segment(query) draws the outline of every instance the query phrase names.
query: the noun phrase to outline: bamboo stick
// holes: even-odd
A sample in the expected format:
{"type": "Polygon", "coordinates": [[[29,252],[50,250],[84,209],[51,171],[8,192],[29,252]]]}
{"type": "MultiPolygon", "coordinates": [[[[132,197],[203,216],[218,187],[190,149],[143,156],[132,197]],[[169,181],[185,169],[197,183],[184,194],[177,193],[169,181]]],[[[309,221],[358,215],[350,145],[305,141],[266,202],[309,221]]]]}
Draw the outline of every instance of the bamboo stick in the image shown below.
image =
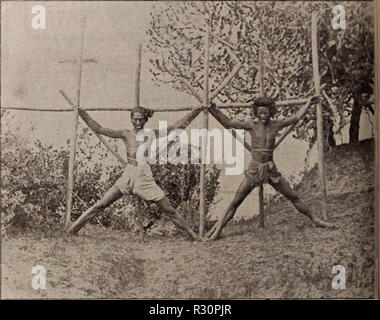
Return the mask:
{"type": "Polygon", "coordinates": [[[242,65],[239,61],[238,63],[234,68],[232,72],[221,82],[217,89],[216,89],[212,92],[211,93],[209,99],[210,100],[214,99],[224,88],[224,87],[228,85],[229,82],[233,79],[240,69],[241,69],[242,65]]]}
{"type": "MultiPolygon", "coordinates": [[[[207,27],[206,25],[205,56],[204,77],[205,81],[204,86],[204,95],[203,102],[205,107],[208,108],[209,104],[209,65],[210,43],[210,28],[209,21],[206,21],[207,27]]],[[[205,180],[206,164],[202,163],[200,169],[200,212],[199,231],[200,237],[204,237],[203,236],[205,229],[206,200],[205,195],[205,180]]],[[[202,128],[207,129],[204,131],[206,135],[202,141],[204,142],[202,148],[202,162],[206,159],[207,155],[207,148],[208,116],[208,111],[206,108],[202,113],[202,128]]]]}
{"type": "MultiPolygon", "coordinates": [[[[1,109],[8,110],[32,111],[43,112],[70,112],[75,110],[71,108],[62,109],[62,108],[57,109],[55,108],[23,107],[2,106],[1,109]]],[[[108,108],[102,107],[80,107],[79,109],[87,111],[109,111],[128,112],[132,111],[133,107],[117,107],[119,108],[112,107],[108,108]]],[[[253,108],[252,103],[226,103],[224,104],[216,104],[218,108],[223,109],[232,109],[237,108],[246,109],[253,108]]],[[[276,107],[288,106],[293,105],[301,105],[306,103],[309,100],[305,98],[300,98],[302,99],[298,99],[279,101],[276,102],[276,107]]],[[[152,109],[155,113],[162,112],[176,112],[191,111],[194,107],[190,106],[188,107],[178,107],[168,108],[152,109]]],[[[197,99],[203,104],[203,100],[196,91],[194,91],[197,95],[197,99]]],[[[187,80],[183,82],[188,84],[187,85],[191,86],[187,80]]]]}
{"type": "Polygon", "coordinates": [[[82,70],[83,60],[84,35],[85,27],[85,20],[84,18],[83,23],[81,41],[80,48],[80,52],[79,71],[77,93],[77,104],[75,108],[73,113],[74,117],[74,123],[71,137],[70,142],[71,142],[70,149],[69,161],[68,178],[66,200],[66,207],[65,224],[67,228],[70,225],[71,221],[71,211],[73,191],[74,177],[74,170],[76,150],[77,135],[78,121],[78,109],[80,105],[81,91],[82,70]]]}
{"type": "Polygon", "coordinates": [[[26,111],[30,111],[47,112],[70,112],[75,110],[73,108],[59,109],[40,108],[36,108],[18,107],[3,107],[2,105],[1,109],[8,110],[13,110],[26,111]]]}
{"type": "MultiPolygon", "coordinates": [[[[327,220],[327,195],[325,177],[324,165],[323,130],[322,107],[321,101],[317,103],[317,130],[318,152],[318,161],[319,183],[319,187],[322,195],[321,206],[322,215],[323,219],[327,220]]],[[[313,12],[312,17],[311,23],[312,35],[312,55],[313,73],[315,90],[315,94],[319,97],[321,93],[320,85],[320,81],[318,52],[318,42],[317,25],[318,19],[317,12],[313,12]]]]}
{"type": "MultiPolygon", "coordinates": [[[[89,126],[88,126],[89,128],[95,135],[103,144],[119,161],[121,163],[125,166],[127,164],[125,160],[117,153],[105,139],[92,128],[89,126]]],[[[74,106],[73,102],[71,100],[66,94],[63,90],[58,90],[70,105],[74,106]]]]}
{"type": "Polygon", "coordinates": [[[294,128],[294,127],[299,123],[297,122],[293,124],[289,127],[287,129],[283,134],[276,142],[274,146],[274,149],[276,149],[279,145],[286,137],[294,128]]]}
{"type": "MultiPolygon", "coordinates": [[[[306,98],[298,98],[300,99],[295,99],[279,101],[275,102],[276,107],[290,106],[293,105],[301,105],[307,103],[308,99],[306,98]]],[[[241,109],[249,108],[253,108],[252,104],[253,103],[250,102],[246,103],[232,103],[216,104],[219,108],[223,109],[236,108],[243,108],[241,109]]]]}
{"type": "MultiPolygon", "coordinates": [[[[83,205],[84,205],[87,210],[89,207],[74,191],[73,194],[83,205]]],[[[98,217],[95,217],[96,220],[105,231],[106,229],[101,222],[98,217]]]]}
{"type": "MultiPolygon", "coordinates": [[[[264,228],[265,224],[264,207],[264,191],[263,184],[264,183],[260,182],[259,187],[259,226],[263,228],[264,228]]],[[[260,82],[260,95],[264,97],[264,84],[263,65],[263,60],[262,53],[260,50],[259,55],[259,62],[260,82]]]]}
{"type": "MultiPolygon", "coordinates": [[[[196,97],[196,98],[201,104],[203,101],[203,100],[199,93],[193,88],[187,79],[183,78],[181,80],[183,84],[187,87],[192,94],[192,95],[196,97]]],[[[183,110],[182,108],[181,112],[183,110]]]]}
{"type": "Polygon", "coordinates": [[[138,57],[137,62],[135,76],[135,105],[136,107],[140,106],[140,84],[141,66],[141,57],[142,47],[140,42],[138,46],[138,51],[137,53],[138,57]]]}
{"type": "Polygon", "coordinates": [[[210,101],[214,99],[224,88],[224,87],[228,85],[228,84],[236,75],[239,71],[241,69],[242,65],[238,58],[234,55],[229,47],[227,49],[230,56],[231,57],[237,62],[236,66],[234,67],[232,71],[219,85],[214,91],[210,93],[209,99],[210,101]]]}
{"type": "MultiPolygon", "coordinates": [[[[135,105],[136,107],[140,106],[140,89],[141,67],[141,62],[142,48],[141,43],[139,43],[137,53],[137,60],[135,76],[135,105]]],[[[141,243],[145,243],[144,234],[144,230],[142,221],[141,217],[142,211],[142,202],[140,197],[137,197],[137,212],[135,217],[135,221],[138,226],[140,239],[141,243]]]]}

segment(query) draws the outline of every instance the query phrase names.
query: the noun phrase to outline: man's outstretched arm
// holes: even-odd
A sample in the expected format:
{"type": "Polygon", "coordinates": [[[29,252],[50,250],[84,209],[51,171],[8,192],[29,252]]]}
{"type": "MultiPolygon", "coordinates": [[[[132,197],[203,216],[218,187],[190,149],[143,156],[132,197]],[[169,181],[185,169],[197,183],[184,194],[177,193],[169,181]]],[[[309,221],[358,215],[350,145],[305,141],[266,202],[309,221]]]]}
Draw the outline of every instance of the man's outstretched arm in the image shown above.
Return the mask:
{"type": "Polygon", "coordinates": [[[113,138],[121,138],[125,135],[125,130],[117,130],[106,128],[104,128],[91,117],[85,110],[81,109],[79,109],[78,113],[88,126],[93,129],[96,133],[104,135],[113,138]]]}
{"type": "Polygon", "coordinates": [[[244,129],[246,130],[251,128],[251,126],[250,122],[235,120],[230,119],[226,116],[224,114],[215,104],[216,103],[211,103],[210,106],[209,111],[225,128],[230,129],[228,128],[244,129]]]}
{"type": "Polygon", "coordinates": [[[319,100],[320,99],[316,96],[310,98],[306,104],[302,107],[292,116],[286,119],[282,120],[278,120],[277,123],[278,124],[280,128],[288,126],[298,122],[301,119],[305,116],[310,106],[318,102],[319,100]]]}
{"type": "MultiPolygon", "coordinates": [[[[190,112],[182,118],[175,123],[167,127],[167,133],[170,133],[171,130],[178,129],[185,129],[198,115],[203,109],[204,108],[199,106],[192,109],[192,111],[190,112]]],[[[159,132],[158,128],[157,130],[156,128],[155,133],[158,134],[159,132]]]]}

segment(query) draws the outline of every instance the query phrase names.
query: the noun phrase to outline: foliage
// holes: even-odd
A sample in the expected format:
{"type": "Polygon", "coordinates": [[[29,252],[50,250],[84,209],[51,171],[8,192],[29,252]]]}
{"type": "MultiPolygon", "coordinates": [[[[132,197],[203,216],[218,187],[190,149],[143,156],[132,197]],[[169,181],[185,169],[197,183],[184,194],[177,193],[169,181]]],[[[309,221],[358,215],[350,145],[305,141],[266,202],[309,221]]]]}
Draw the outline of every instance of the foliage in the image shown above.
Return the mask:
{"type": "MultiPolygon", "coordinates": [[[[52,231],[59,229],[64,219],[68,165],[68,148],[48,146],[40,141],[30,144],[24,139],[11,132],[3,132],[2,138],[1,173],[2,221],[4,228],[11,225],[20,227],[24,230],[30,228],[34,230],[40,228],[52,231]]],[[[123,166],[114,160],[110,152],[101,145],[86,128],[80,127],[76,160],[72,208],[72,220],[76,218],[103,196],[106,191],[114,184],[122,172],[123,166]]],[[[156,180],[166,193],[173,204],[188,221],[194,224],[197,220],[196,213],[199,200],[199,166],[187,165],[175,165],[169,164],[156,166],[152,169],[156,180]]],[[[104,227],[122,228],[127,230],[136,229],[135,218],[137,214],[136,197],[126,196],[102,212],[93,223],[100,223],[104,227]]],[[[220,171],[214,167],[207,171],[206,198],[206,205],[210,206],[218,189],[218,179],[220,171]]],[[[144,216],[148,221],[160,216],[156,205],[143,202],[144,216]]]]}
{"type": "MultiPolygon", "coordinates": [[[[311,49],[311,12],[316,11],[319,15],[318,29],[319,43],[319,64],[322,84],[325,94],[322,101],[324,108],[325,129],[338,134],[349,120],[354,105],[353,98],[356,93],[360,95],[365,109],[373,114],[373,83],[374,75],[373,60],[374,36],[372,3],[364,2],[338,2],[345,7],[347,26],[344,30],[333,30],[331,23],[333,18],[332,7],[337,3],[327,2],[259,2],[241,1],[235,2],[219,1],[203,3],[186,1],[187,2],[166,2],[155,5],[152,11],[149,34],[150,40],[148,47],[151,52],[151,70],[154,80],[158,83],[170,83],[175,88],[181,91],[188,91],[180,79],[187,79],[197,91],[202,89],[205,47],[203,42],[207,21],[211,28],[210,89],[215,89],[230,73],[236,64],[235,55],[243,67],[217,97],[220,102],[244,102],[249,101],[260,93],[259,68],[259,50],[264,55],[264,93],[277,100],[284,100],[312,95],[314,90],[311,49]]],[[[316,117],[314,109],[296,129],[295,138],[314,143],[316,135],[316,117]]],[[[275,116],[279,118],[287,117],[295,112],[298,106],[279,107],[275,116]]],[[[230,113],[236,117],[247,117],[248,111],[234,110],[230,113]]]]}
{"type": "Polygon", "coordinates": [[[2,223],[6,226],[10,223],[24,227],[30,226],[55,225],[60,221],[64,211],[64,193],[62,181],[65,181],[65,173],[62,166],[67,156],[67,151],[56,149],[50,146],[43,145],[40,141],[36,141],[34,145],[28,146],[25,141],[10,132],[2,136],[1,173],[2,186],[1,187],[1,199],[2,223]]]}

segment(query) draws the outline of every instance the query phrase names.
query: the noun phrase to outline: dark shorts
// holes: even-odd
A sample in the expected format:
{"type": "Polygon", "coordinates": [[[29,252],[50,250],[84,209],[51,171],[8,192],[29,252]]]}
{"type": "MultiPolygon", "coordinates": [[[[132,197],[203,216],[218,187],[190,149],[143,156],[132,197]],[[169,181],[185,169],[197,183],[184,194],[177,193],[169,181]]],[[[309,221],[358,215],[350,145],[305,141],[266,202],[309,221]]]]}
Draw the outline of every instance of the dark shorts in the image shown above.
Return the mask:
{"type": "Polygon", "coordinates": [[[277,170],[276,166],[273,162],[269,162],[262,164],[259,163],[255,161],[251,161],[248,166],[244,173],[247,178],[251,184],[252,185],[258,185],[261,183],[279,183],[281,178],[281,173],[277,170]],[[260,166],[267,166],[267,167],[260,170],[260,166]],[[263,170],[267,172],[263,174],[263,170]]]}

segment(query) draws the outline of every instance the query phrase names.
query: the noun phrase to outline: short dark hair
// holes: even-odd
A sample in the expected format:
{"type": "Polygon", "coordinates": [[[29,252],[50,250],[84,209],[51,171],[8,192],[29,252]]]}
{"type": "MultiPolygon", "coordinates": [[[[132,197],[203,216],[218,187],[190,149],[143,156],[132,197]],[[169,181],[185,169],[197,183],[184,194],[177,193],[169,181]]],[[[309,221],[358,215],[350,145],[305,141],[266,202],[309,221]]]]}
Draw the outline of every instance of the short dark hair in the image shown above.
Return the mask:
{"type": "Polygon", "coordinates": [[[257,116],[257,109],[260,107],[264,107],[268,108],[270,112],[270,116],[273,116],[275,112],[275,102],[273,99],[263,96],[262,96],[254,99],[253,103],[253,107],[252,112],[254,116],[257,116]]]}
{"type": "Polygon", "coordinates": [[[144,115],[146,120],[151,117],[153,116],[154,111],[150,109],[139,106],[135,107],[134,107],[131,112],[131,118],[132,118],[134,113],[139,113],[143,115],[144,115]]]}

